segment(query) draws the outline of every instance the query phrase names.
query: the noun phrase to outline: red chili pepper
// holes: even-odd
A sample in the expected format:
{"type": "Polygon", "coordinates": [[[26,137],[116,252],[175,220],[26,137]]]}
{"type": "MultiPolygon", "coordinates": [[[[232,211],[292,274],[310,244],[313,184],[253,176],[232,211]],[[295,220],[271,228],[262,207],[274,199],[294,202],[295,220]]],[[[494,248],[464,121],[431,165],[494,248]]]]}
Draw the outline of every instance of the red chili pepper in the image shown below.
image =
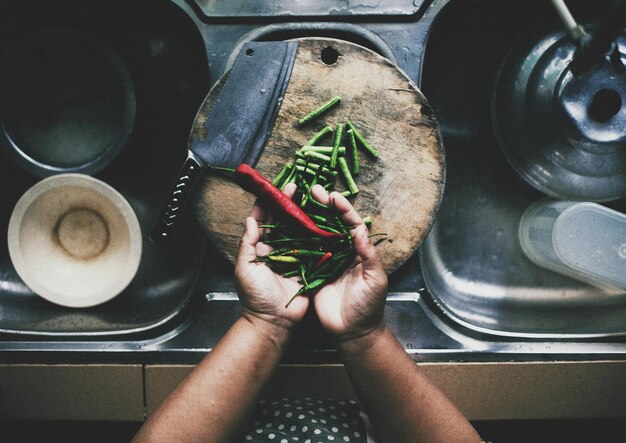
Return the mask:
{"type": "Polygon", "coordinates": [[[313,268],[313,270],[315,270],[319,268],[322,265],[330,260],[332,256],[332,253],[329,251],[323,255],[315,265],[313,268]]]}
{"type": "Polygon", "coordinates": [[[343,237],[343,234],[330,232],[319,228],[301,208],[255,169],[246,164],[241,164],[237,168],[235,172],[236,183],[246,191],[255,195],[279,213],[291,219],[310,232],[321,237],[332,238],[343,237]]]}

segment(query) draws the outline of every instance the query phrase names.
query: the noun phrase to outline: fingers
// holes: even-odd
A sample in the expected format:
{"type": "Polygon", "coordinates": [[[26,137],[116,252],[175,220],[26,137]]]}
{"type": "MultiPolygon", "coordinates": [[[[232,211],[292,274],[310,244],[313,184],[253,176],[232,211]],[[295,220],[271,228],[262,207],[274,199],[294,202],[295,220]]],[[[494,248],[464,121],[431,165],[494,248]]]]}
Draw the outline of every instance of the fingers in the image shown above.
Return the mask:
{"type": "Polygon", "coordinates": [[[330,205],[335,207],[339,213],[342,220],[345,224],[352,227],[351,233],[354,233],[354,230],[364,224],[361,218],[355,209],[349,201],[344,196],[337,192],[332,192],[329,197],[330,199],[330,205]]]}
{"type": "MultiPolygon", "coordinates": [[[[260,224],[265,220],[266,216],[266,211],[261,205],[258,199],[257,199],[254,204],[249,215],[249,216],[253,218],[260,224]]],[[[284,187],[283,193],[285,194],[291,199],[295,193],[297,187],[295,183],[289,183],[284,187]]]]}
{"type": "Polygon", "coordinates": [[[252,216],[246,218],[244,231],[239,243],[239,248],[236,261],[236,266],[243,266],[255,259],[257,255],[256,248],[260,238],[260,234],[257,221],[252,216]]]}
{"type": "Polygon", "coordinates": [[[328,192],[321,185],[317,184],[311,188],[311,195],[319,202],[325,205],[329,205],[330,199],[328,192]]]}
{"type": "MultiPolygon", "coordinates": [[[[256,220],[257,224],[262,224],[267,216],[265,209],[261,205],[258,198],[254,204],[249,215],[256,220]]],[[[296,191],[297,187],[295,183],[289,183],[284,187],[283,193],[287,195],[291,199],[296,191]]]]}
{"type": "MultiPolygon", "coordinates": [[[[257,225],[264,224],[267,220],[267,212],[261,204],[258,198],[254,204],[249,215],[252,218],[256,221],[257,225]]],[[[291,200],[296,191],[297,187],[295,183],[289,183],[283,191],[291,200]]],[[[261,229],[260,237],[263,237],[265,230],[261,229]]]]}
{"type": "Polygon", "coordinates": [[[345,224],[353,227],[354,228],[363,223],[362,220],[350,202],[344,196],[337,192],[332,192],[330,195],[321,185],[316,185],[310,190],[314,198],[321,203],[326,205],[333,206],[336,208],[345,224]]]}
{"type": "Polygon", "coordinates": [[[258,226],[258,224],[262,224],[266,217],[266,213],[264,209],[260,204],[259,200],[257,199],[254,204],[249,215],[249,217],[253,218],[256,222],[258,226]]]}
{"type": "Polygon", "coordinates": [[[355,249],[363,267],[364,272],[384,272],[382,261],[375,247],[368,236],[368,231],[365,225],[363,224],[357,227],[354,237],[354,241],[355,249]]]}
{"type": "Polygon", "coordinates": [[[283,190],[283,193],[289,197],[291,199],[292,199],[296,191],[297,187],[298,186],[294,183],[288,183],[283,190]]]}

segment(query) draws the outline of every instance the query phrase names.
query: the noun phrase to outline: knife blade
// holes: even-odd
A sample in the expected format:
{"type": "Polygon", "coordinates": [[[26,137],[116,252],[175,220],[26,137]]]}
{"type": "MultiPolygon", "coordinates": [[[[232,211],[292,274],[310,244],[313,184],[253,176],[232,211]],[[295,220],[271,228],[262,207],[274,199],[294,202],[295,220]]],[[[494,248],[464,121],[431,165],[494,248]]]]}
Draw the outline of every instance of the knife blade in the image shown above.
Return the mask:
{"type": "Polygon", "coordinates": [[[271,132],[289,81],[295,60],[298,46],[297,42],[249,42],[243,45],[212,107],[206,115],[202,115],[206,137],[193,137],[189,145],[187,158],[179,172],[178,177],[156,219],[150,238],[154,243],[163,244],[170,240],[174,235],[177,224],[190,197],[194,185],[207,167],[236,168],[239,164],[244,163],[254,166],[261,154],[271,132]]]}

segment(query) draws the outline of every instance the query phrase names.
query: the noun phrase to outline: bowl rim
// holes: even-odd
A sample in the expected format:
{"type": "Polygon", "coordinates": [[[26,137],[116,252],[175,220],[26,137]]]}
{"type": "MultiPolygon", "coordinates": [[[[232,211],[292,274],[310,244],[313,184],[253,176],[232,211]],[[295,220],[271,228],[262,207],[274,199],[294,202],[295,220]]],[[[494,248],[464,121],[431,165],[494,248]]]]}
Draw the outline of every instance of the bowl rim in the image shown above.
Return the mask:
{"type": "Polygon", "coordinates": [[[15,206],[11,215],[7,232],[7,242],[11,261],[18,275],[33,292],[43,298],[58,305],[75,308],[84,308],[99,305],[112,299],[124,291],[134,278],[137,273],[141,259],[143,245],[140,225],[137,217],[129,202],[114,188],[105,182],[84,174],[68,173],[55,175],[39,181],[25,192],[15,206]],[[129,232],[129,244],[128,259],[124,266],[120,266],[120,271],[111,285],[98,292],[86,297],[60,293],[48,288],[35,278],[22,253],[20,238],[20,232],[24,215],[31,206],[40,196],[62,186],[76,186],[86,188],[96,192],[109,201],[119,210],[129,232]]]}
{"type": "Polygon", "coordinates": [[[66,173],[74,173],[93,174],[99,172],[113,162],[129,142],[135,125],[137,106],[135,89],[131,75],[126,65],[116,51],[106,40],[95,33],[77,29],[60,27],[49,27],[35,32],[16,42],[15,47],[8,53],[17,56],[24,50],[37,45],[41,41],[46,42],[54,39],[63,40],[78,39],[82,44],[89,45],[109,62],[118,78],[120,87],[123,91],[123,98],[124,106],[122,118],[122,123],[119,127],[114,142],[110,143],[100,154],[83,163],[65,167],[46,163],[31,156],[20,147],[11,135],[0,114],[0,148],[11,159],[25,171],[43,178],[57,174],[66,173]]]}

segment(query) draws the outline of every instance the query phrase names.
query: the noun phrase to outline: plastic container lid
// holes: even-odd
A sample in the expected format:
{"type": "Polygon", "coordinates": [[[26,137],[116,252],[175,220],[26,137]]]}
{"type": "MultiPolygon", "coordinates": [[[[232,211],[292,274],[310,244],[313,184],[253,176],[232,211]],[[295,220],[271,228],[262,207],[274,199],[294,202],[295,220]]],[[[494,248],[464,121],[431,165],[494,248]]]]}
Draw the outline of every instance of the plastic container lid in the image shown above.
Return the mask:
{"type": "Polygon", "coordinates": [[[557,255],[566,265],[601,282],[605,282],[626,290],[626,215],[594,203],[577,203],[565,209],[557,218],[554,224],[552,239],[554,248],[557,255]]]}
{"type": "Polygon", "coordinates": [[[595,203],[551,200],[547,199],[536,202],[528,207],[522,217],[519,228],[520,245],[527,257],[537,265],[605,289],[622,291],[626,290],[626,215],[595,203]]]}

